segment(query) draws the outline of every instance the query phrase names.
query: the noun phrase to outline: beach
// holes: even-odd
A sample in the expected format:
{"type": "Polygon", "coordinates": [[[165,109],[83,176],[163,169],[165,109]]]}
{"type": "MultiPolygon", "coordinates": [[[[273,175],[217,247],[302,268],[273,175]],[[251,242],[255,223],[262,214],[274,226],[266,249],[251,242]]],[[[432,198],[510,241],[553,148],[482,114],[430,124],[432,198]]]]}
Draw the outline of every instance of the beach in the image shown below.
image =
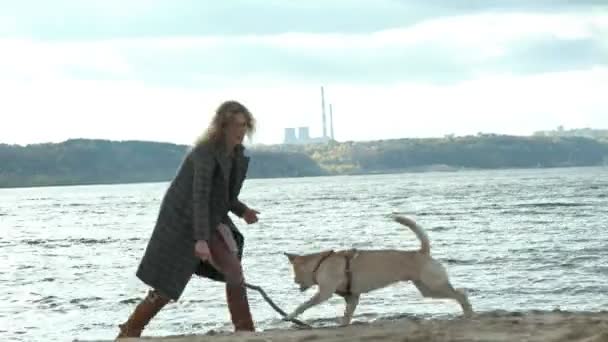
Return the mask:
{"type": "Polygon", "coordinates": [[[189,342],[317,342],[382,341],[416,342],[435,341],[488,341],[494,342],[521,341],[564,342],[568,341],[585,342],[608,342],[608,311],[598,312],[533,311],[527,312],[497,312],[481,313],[471,318],[430,319],[404,318],[366,323],[361,322],[345,327],[329,327],[314,329],[297,329],[271,330],[253,333],[208,332],[200,335],[130,338],[123,341],[189,342]]]}

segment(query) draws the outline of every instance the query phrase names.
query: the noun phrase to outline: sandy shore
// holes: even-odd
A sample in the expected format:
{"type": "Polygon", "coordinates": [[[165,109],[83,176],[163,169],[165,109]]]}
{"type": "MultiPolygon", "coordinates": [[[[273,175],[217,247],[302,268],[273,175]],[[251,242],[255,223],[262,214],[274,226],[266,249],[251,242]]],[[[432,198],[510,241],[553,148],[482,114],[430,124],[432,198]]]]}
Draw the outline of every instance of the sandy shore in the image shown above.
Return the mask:
{"type": "Polygon", "coordinates": [[[210,333],[203,335],[148,337],[137,339],[125,339],[124,341],[189,342],[261,342],[265,341],[298,342],[336,342],[359,341],[388,341],[411,342],[440,341],[538,341],[549,342],[553,341],[608,342],[608,311],[596,313],[578,313],[557,311],[547,312],[536,311],[526,313],[500,312],[484,313],[469,319],[458,318],[448,319],[403,319],[354,324],[348,327],[333,327],[308,330],[271,330],[255,333],[224,334],[210,333]]]}

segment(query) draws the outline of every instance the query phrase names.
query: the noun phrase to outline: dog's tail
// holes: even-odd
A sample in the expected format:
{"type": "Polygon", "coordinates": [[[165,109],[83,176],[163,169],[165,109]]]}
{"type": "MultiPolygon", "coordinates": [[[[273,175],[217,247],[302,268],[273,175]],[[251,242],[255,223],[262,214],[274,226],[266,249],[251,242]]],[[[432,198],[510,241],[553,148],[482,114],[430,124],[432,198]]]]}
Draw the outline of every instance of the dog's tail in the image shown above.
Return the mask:
{"type": "Polygon", "coordinates": [[[393,219],[397,222],[401,224],[406,226],[412,230],[420,241],[421,243],[420,253],[430,255],[430,244],[429,239],[426,233],[423,228],[416,223],[413,219],[403,216],[393,215],[393,219]]]}

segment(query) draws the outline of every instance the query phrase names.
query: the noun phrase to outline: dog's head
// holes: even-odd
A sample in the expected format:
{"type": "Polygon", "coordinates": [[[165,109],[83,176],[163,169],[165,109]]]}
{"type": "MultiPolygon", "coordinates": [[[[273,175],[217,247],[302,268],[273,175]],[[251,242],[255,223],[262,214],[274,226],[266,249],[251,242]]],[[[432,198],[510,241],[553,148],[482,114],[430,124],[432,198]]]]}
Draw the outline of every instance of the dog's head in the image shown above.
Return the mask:
{"type": "Polygon", "coordinates": [[[292,267],[294,276],[294,282],[299,285],[301,292],[305,291],[314,285],[315,285],[313,273],[314,273],[314,265],[311,266],[312,263],[310,262],[312,258],[308,255],[300,255],[286,252],[282,254],[284,254],[288,259],[292,267]]]}

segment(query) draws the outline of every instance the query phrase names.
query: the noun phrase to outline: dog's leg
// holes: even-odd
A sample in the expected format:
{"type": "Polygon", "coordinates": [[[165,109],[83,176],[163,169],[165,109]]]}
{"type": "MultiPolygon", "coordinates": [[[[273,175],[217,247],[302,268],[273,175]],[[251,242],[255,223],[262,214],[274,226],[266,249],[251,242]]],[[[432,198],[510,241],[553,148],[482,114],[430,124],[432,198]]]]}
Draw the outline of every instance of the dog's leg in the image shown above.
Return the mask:
{"type": "Polygon", "coordinates": [[[453,296],[452,298],[456,299],[460,304],[466,317],[471,317],[474,313],[465,290],[463,289],[456,289],[452,288],[453,292],[452,294],[453,296]]]}
{"type": "Polygon", "coordinates": [[[465,316],[470,317],[473,313],[472,307],[465,292],[461,290],[454,289],[450,283],[447,272],[443,266],[434,260],[430,260],[423,268],[420,275],[420,279],[413,282],[423,296],[433,298],[444,299],[453,299],[459,302],[463,310],[465,316]]]}
{"type": "Polygon", "coordinates": [[[472,317],[473,313],[472,307],[465,292],[462,290],[458,290],[454,289],[450,283],[448,282],[440,291],[444,298],[450,298],[456,300],[461,306],[465,317],[472,317]]]}
{"type": "Polygon", "coordinates": [[[424,297],[433,298],[433,291],[428,287],[421,281],[417,280],[412,281],[412,282],[417,288],[422,295],[424,297]]]}
{"type": "Polygon", "coordinates": [[[346,302],[346,306],[345,309],[344,316],[341,323],[342,326],[346,326],[349,325],[352,319],[355,310],[359,302],[360,295],[358,294],[352,294],[344,297],[346,302]]]}
{"type": "Polygon", "coordinates": [[[332,296],[333,292],[328,291],[324,291],[320,288],[319,291],[311,298],[307,301],[303,303],[299,306],[290,314],[285,319],[292,319],[303,313],[304,311],[327,300],[332,296]]]}
{"type": "Polygon", "coordinates": [[[438,286],[435,285],[433,289],[421,281],[413,281],[414,284],[418,289],[423,296],[428,298],[445,299],[453,299],[459,302],[463,310],[463,312],[466,317],[470,317],[473,313],[472,307],[464,290],[458,289],[454,289],[450,283],[448,282],[438,286]]]}

